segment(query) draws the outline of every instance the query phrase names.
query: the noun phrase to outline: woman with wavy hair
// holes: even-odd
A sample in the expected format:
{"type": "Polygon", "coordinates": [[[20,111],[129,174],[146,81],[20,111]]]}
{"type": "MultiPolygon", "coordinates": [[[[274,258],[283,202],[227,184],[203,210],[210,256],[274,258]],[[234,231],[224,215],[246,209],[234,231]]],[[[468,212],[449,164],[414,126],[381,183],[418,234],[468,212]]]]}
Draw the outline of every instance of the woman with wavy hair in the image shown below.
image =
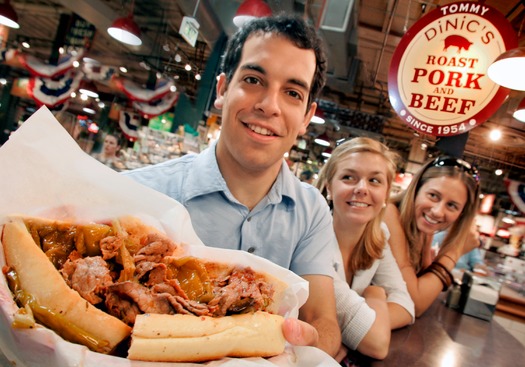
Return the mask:
{"type": "Polygon", "coordinates": [[[478,170],[464,160],[449,156],[441,156],[427,162],[415,175],[406,190],[393,199],[392,203],[387,206],[385,214],[385,221],[391,234],[392,251],[398,263],[415,306],[416,316],[420,316],[434,301],[441,292],[447,290],[453,281],[452,271],[461,255],[467,253],[479,244],[472,227],[479,204],[480,189],[478,170]],[[434,234],[447,229],[447,234],[437,254],[432,253],[431,245],[434,234]]]}

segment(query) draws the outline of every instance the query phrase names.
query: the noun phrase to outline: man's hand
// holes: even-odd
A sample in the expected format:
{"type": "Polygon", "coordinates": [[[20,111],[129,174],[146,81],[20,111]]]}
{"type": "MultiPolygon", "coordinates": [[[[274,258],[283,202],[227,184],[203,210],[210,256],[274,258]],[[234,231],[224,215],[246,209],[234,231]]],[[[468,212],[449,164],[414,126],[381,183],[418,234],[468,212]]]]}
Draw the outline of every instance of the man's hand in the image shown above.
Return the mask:
{"type": "Polygon", "coordinates": [[[283,333],[285,338],[289,343],[293,345],[304,346],[317,346],[319,338],[317,330],[311,325],[303,321],[296,319],[285,319],[283,326],[283,333]]]}

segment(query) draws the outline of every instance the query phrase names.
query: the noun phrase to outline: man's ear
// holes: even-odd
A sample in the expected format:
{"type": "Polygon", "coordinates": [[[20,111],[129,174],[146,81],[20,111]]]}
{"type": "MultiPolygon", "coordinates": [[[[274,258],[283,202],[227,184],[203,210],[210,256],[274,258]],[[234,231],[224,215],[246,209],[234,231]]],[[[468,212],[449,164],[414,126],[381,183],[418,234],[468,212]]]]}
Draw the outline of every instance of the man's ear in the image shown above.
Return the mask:
{"type": "Polygon", "coordinates": [[[224,102],[224,96],[226,92],[227,86],[227,79],[225,74],[221,73],[218,78],[218,80],[216,86],[216,98],[214,102],[214,106],[218,109],[221,110],[223,106],[224,102]]]}
{"type": "Polygon", "coordinates": [[[309,125],[311,120],[315,113],[317,107],[317,103],[315,102],[314,101],[311,105],[309,110],[305,115],[304,119],[302,123],[302,126],[299,131],[299,136],[305,134],[308,126],[309,125]]]}

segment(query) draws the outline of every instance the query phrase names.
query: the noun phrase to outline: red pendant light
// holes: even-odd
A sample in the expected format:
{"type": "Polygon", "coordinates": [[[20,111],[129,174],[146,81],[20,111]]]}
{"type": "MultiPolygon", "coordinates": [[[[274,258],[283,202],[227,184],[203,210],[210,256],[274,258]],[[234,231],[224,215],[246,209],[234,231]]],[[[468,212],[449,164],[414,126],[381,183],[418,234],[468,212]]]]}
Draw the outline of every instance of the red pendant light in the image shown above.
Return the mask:
{"type": "Polygon", "coordinates": [[[503,52],[488,68],[487,71],[489,78],[498,84],[509,89],[525,91],[525,73],[523,72],[525,69],[525,47],[520,47],[503,52]]]}
{"type": "Polygon", "coordinates": [[[326,133],[322,133],[321,135],[317,136],[314,140],[315,143],[319,145],[327,147],[330,146],[331,143],[330,138],[326,133]]]}
{"type": "Polygon", "coordinates": [[[0,24],[3,25],[13,28],[17,29],[21,27],[20,26],[18,22],[18,17],[16,12],[10,3],[10,0],[5,0],[4,4],[0,4],[0,24]]]}
{"type": "Polygon", "coordinates": [[[519,104],[517,109],[516,110],[513,114],[513,117],[518,120],[522,122],[525,122],[525,98],[523,98],[519,104]]]}
{"type": "Polygon", "coordinates": [[[272,16],[272,11],[268,4],[262,0],[244,0],[239,7],[233,20],[234,24],[238,27],[242,26],[249,21],[255,18],[261,17],[272,16]]]}
{"type": "Polygon", "coordinates": [[[106,31],[115,39],[121,42],[129,45],[138,46],[142,44],[142,40],[140,38],[141,32],[139,26],[135,23],[133,19],[133,14],[134,2],[133,0],[131,7],[129,15],[125,17],[117,18],[113,23],[106,31]]]}

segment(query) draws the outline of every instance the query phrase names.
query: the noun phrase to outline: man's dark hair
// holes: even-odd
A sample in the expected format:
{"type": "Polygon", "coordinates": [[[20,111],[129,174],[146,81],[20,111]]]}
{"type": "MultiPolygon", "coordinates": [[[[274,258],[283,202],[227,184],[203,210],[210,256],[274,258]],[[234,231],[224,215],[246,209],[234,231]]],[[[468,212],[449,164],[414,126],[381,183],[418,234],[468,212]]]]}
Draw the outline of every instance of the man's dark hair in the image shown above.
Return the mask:
{"type": "Polygon", "coordinates": [[[300,48],[314,51],[316,59],[316,67],[308,99],[308,106],[318,97],[326,81],[326,76],[327,62],[323,42],[312,26],[308,25],[304,19],[295,15],[286,15],[284,14],[270,17],[258,18],[249,22],[239,29],[229,40],[222,58],[221,70],[226,74],[227,81],[230,82],[240,63],[243,47],[250,35],[271,33],[284,37],[300,48]]]}

